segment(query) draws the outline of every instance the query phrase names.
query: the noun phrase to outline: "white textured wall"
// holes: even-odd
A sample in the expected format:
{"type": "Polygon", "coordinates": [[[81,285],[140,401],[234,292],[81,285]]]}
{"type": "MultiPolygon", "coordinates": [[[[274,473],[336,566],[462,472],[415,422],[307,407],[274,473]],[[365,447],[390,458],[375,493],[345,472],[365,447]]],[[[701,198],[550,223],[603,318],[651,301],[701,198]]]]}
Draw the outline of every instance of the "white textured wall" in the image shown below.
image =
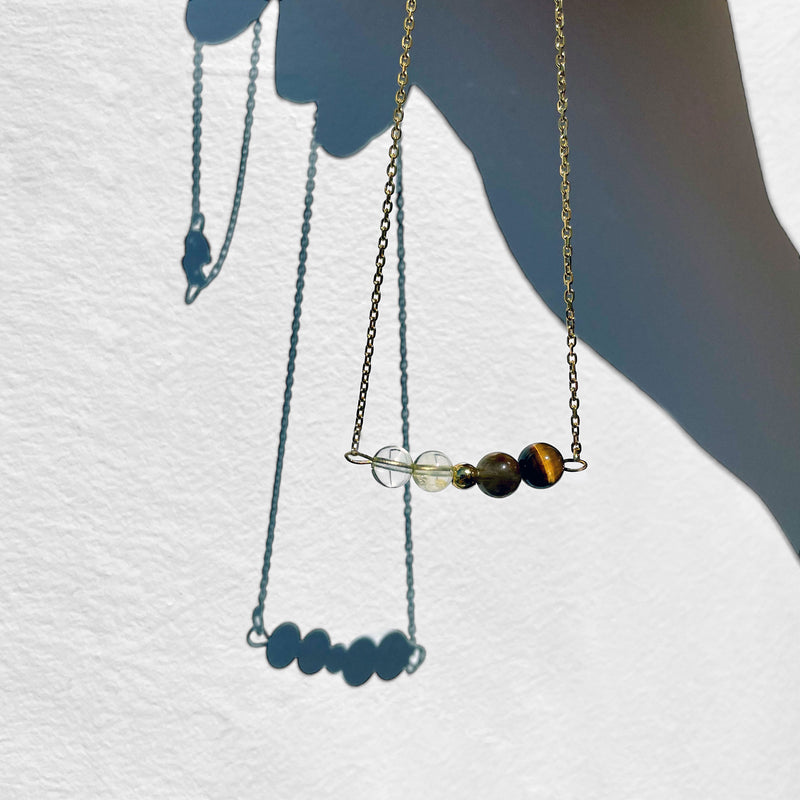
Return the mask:
{"type": "MultiPolygon", "coordinates": [[[[426,798],[787,799],[798,796],[800,569],[782,534],[758,499],[696,447],[662,411],[584,346],[580,354],[585,450],[592,469],[544,494],[525,490],[500,503],[472,493],[415,494],[418,626],[429,660],[415,676],[352,690],[337,676],[272,671],[243,641],[257,592],[277,435],[312,109],[278,100],[271,83],[276,6],[267,12],[251,165],[237,237],[221,277],[191,309],[184,306],[180,259],[189,210],[191,40],[182,28],[182,4],[48,3],[6,3],[0,28],[0,185],[4,296],[0,316],[0,797],[426,798]]],[[[322,624],[341,642],[405,622],[401,499],[344,462],[359,372],[386,141],[346,161],[320,156],[296,393],[267,615],[269,626],[290,618],[306,630],[322,624]]],[[[568,442],[562,331],[514,264],[491,216],[474,164],[433,106],[415,91],[407,114],[406,180],[413,450],[438,447],[455,458],[473,459],[494,448],[515,452],[530,440],[568,442]]],[[[756,130],[773,200],[795,243],[800,243],[797,62],[790,45],[800,34],[800,13],[791,2],[736,0],[733,10],[756,130]]],[[[233,187],[244,102],[249,41],[243,37],[206,54],[203,203],[212,250],[218,251],[233,187]]],[[[399,439],[394,323],[386,310],[381,325],[364,445],[369,450],[399,439]]]]}

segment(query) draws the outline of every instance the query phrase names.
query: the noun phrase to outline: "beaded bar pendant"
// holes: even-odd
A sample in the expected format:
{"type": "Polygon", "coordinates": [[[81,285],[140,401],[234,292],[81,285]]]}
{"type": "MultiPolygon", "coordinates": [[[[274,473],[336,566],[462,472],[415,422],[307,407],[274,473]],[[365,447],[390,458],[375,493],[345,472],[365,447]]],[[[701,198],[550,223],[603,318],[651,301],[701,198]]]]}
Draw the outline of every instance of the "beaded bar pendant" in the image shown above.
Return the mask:
{"type": "Polygon", "coordinates": [[[517,459],[503,452],[495,452],[485,455],[476,466],[468,463],[453,464],[443,452],[432,450],[423,452],[414,461],[408,451],[398,445],[381,448],[370,460],[372,473],[377,483],[390,488],[399,488],[411,480],[424,491],[435,493],[442,491],[451,484],[459,489],[465,490],[477,485],[484,494],[498,498],[505,497],[515,492],[522,482],[534,488],[547,488],[557,483],[565,471],[569,471],[561,454],[554,446],[544,443],[534,443],[525,448],[517,459]]]}

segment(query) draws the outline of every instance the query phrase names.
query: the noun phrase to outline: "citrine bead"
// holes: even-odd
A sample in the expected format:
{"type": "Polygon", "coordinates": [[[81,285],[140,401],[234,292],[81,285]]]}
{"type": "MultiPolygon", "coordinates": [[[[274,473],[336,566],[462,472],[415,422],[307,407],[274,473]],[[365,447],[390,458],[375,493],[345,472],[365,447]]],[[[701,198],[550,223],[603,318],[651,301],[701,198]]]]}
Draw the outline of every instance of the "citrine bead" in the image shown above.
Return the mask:
{"type": "Polygon", "coordinates": [[[461,489],[467,489],[472,487],[477,483],[478,477],[478,473],[477,469],[474,465],[466,463],[456,465],[453,469],[453,475],[452,482],[455,487],[461,489]]]}
{"type": "Polygon", "coordinates": [[[478,473],[477,480],[478,485],[482,492],[493,497],[504,497],[514,492],[519,486],[521,479],[519,465],[516,459],[508,454],[500,452],[496,452],[485,455],[478,463],[477,468],[478,473]]]}
{"type": "Polygon", "coordinates": [[[419,455],[415,461],[412,474],[415,482],[421,489],[430,492],[438,492],[444,490],[452,482],[453,472],[452,462],[445,454],[438,451],[430,450],[419,455]]]}
{"type": "Polygon", "coordinates": [[[561,477],[564,472],[564,462],[563,457],[559,451],[551,445],[546,443],[537,443],[527,446],[519,455],[519,467],[521,478],[527,485],[537,488],[547,488],[555,484],[561,477]]]}

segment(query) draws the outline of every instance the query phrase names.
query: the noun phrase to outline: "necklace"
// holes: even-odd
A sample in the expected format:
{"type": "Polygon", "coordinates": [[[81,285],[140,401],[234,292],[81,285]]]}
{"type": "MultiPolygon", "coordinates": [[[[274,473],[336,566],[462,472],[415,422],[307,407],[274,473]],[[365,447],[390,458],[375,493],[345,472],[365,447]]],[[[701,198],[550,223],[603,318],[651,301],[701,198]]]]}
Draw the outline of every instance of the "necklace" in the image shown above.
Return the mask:
{"type": "MultiPolygon", "coordinates": [[[[424,662],[425,650],[416,640],[410,486],[405,486],[404,499],[408,636],[398,630],[391,631],[378,643],[367,637],[359,637],[347,647],[341,644],[332,644],[331,637],[324,629],[316,628],[302,638],[298,626],[292,622],[283,622],[268,635],[264,626],[264,609],[272,556],[297,354],[317,162],[316,113],[308,161],[305,206],[303,217],[289,353],[270,512],[262,573],[257,604],[252,613],[252,625],[247,634],[247,643],[254,648],[265,647],[268,665],[278,669],[285,668],[296,660],[299,668],[304,674],[315,674],[324,668],[331,673],[341,672],[345,681],[352,686],[362,685],[374,674],[386,681],[394,679],[402,672],[413,673],[424,662]]],[[[405,319],[405,268],[401,160],[398,151],[397,164],[397,214],[400,341],[401,404],[402,432],[404,444],[408,448],[409,424],[405,319]]]]}
{"type": "Polygon", "coordinates": [[[516,459],[507,453],[495,452],[487,454],[474,465],[467,463],[454,464],[444,453],[428,449],[412,460],[407,444],[381,447],[372,457],[359,450],[368,393],[385,262],[385,253],[395,190],[404,107],[407,97],[408,74],[415,22],[416,0],[406,0],[406,14],[392,128],[379,238],[367,335],[351,447],[344,457],[353,464],[370,464],[373,476],[381,485],[392,488],[405,486],[407,491],[411,478],[422,490],[438,493],[451,484],[462,490],[478,485],[483,493],[492,497],[505,497],[516,491],[522,481],[535,488],[547,488],[558,482],[564,472],[578,472],[587,468],[587,462],[581,458],[580,429],[574,303],[568,133],[563,0],[555,0],[557,100],[562,208],[561,214],[565,312],[567,338],[572,441],[570,458],[565,459],[553,445],[539,442],[526,446],[516,459]]]}
{"type": "Polygon", "coordinates": [[[200,209],[201,124],[203,60],[202,44],[195,39],[194,47],[193,100],[192,211],[189,229],[185,239],[185,253],[181,263],[188,283],[184,301],[190,305],[197,297],[218,275],[225,261],[234,235],[244,184],[252,128],[258,70],[261,24],[258,18],[254,25],[245,118],[237,183],[225,238],[216,262],[206,275],[203,268],[212,261],[210,247],[204,232],[205,219],[200,209]]]}

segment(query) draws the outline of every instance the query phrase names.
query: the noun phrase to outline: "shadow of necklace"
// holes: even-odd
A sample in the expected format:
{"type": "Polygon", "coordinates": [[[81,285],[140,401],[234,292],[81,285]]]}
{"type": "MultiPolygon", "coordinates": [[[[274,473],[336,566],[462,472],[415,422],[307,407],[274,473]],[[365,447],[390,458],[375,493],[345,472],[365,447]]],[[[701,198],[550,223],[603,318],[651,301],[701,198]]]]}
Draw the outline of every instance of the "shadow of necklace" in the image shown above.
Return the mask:
{"type": "MultiPolygon", "coordinates": [[[[296,660],[299,668],[304,674],[315,674],[324,668],[331,673],[340,673],[350,686],[361,686],[374,674],[386,681],[394,679],[402,672],[412,673],[424,662],[425,650],[416,640],[410,486],[405,485],[404,500],[408,635],[396,629],[390,632],[378,643],[367,637],[359,637],[347,647],[341,644],[332,644],[331,637],[324,629],[316,628],[302,638],[298,626],[291,622],[281,623],[268,635],[264,626],[264,610],[271,563],[290,413],[301,318],[317,161],[316,118],[315,112],[308,162],[306,190],[289,352],[269,520],[258,600],[252,615],[252,626],[246,636],[249,646],[256,648],[265,647],[268,665],[281,670],[296,660]]],[[[400,336],[401,410],[404,449],[409,447],[409,420],[407,380],[404,229],[401,174],[398,169],[397,238],[400,336]]]]}
{"type": "Polygon", "coordinates": [[[245,118],[237,183],[225,238],[216,262],[207,273],[203,269],[212,262],[210,246],[204,232],[205,219],[200,209],[200,188],[202,99],[203,55],[202,50],[203,44],[194,40],[193,102],[192,211],[189,230],[185,238],[185,253],[181,263],[188,283],[185,295],[185,304],[191,304],[198,296],[218,275],[224,263],[233,239],[244,186],[252,127],[258,69],[261,24],[259,19],[254,22],[245,118]]]}

